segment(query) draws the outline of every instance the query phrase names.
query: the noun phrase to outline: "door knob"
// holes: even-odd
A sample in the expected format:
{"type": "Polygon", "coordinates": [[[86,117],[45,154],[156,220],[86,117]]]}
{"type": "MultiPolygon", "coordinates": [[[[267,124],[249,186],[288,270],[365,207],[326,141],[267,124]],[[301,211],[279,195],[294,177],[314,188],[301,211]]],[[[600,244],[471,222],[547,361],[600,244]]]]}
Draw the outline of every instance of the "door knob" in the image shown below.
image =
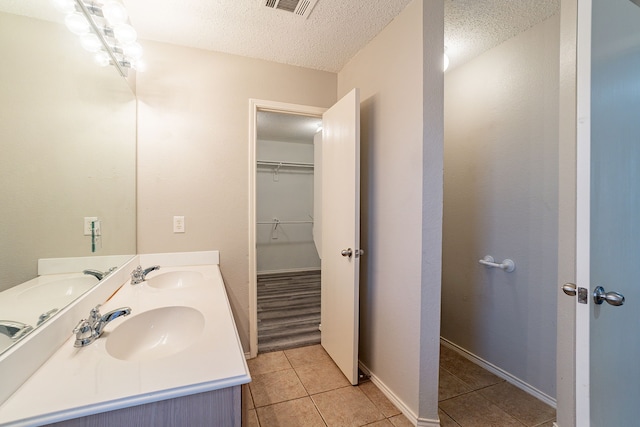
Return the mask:
{"type": "Polygon", "coordinates": [[[593,296],[594,303],[600,305],[605,301],[609,304],[615,306],[619,306],[623,305],[625,301],[625,297],[621,294],[617,292],[609,291],[611,292],[605,292],[605,289],[601,286],[597,286],[594,291],[593,296]]]}
{"type": "Polygon", "coordinates": [[[349,248],[341,251],[341,255],[344,257],[352,258],[353,252],[351,248],[349,248]]]}
{"type": "Polygon", "coordinates": [[[567,283],[562,286],[562,290],[566,295],[571,296],[575,296],[577,292],[576,289],[576,285],[572,283],[567,283]]]}

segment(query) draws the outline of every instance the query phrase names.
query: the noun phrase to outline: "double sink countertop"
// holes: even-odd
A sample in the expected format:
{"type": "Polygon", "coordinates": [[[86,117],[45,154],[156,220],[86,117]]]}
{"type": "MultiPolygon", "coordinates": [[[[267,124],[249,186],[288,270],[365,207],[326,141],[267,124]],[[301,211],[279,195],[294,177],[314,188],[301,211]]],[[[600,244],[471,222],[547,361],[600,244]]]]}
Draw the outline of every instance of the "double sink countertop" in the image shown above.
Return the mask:
{"type": "Polygon", "coordinates": [[[107,301],[100,308],[101,314],[123,307],[131,307],[131,314],[114,320],[107,325],[101,337],[87,347],[74,348],[75,335],[71,336],[0,408],[0,426],[35,426],[172,398],[244,384],[251,380],[229,304],[219,266],[213,264],[175,267],[164,267],[147,275],[147,281],[134,286],[128,281],[107,301]]]}

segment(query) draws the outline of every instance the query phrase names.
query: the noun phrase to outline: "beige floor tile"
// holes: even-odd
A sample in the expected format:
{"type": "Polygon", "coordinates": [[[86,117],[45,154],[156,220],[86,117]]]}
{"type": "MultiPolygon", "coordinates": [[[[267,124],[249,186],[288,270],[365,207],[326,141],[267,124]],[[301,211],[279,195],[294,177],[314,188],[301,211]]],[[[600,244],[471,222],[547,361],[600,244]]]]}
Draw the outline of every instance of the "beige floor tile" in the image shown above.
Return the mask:
{"type": "Polygon", "coordinates": [[[521,423],[498,407],[494,405],[477,392],[474,392],[441,402],[440,407],[457,423],[462,427],[523,427],[521,423]]]}
{"type": "Polygon", "coordinates": [[[551,420],[555,419],[556,413],[552,407],[523,391],[511,384],[505,382],[488,387],[480,391],[481,395],[500,408],[527,426],[532,427],[551,420]]]}
{"type": "Polygon", "coordinates": [[[461,395],[472,391],[471,388],[444,369],[440,369],[439,380],[439,401],[447,400],[447,399],[461,395]]]}
{"type": "Polygon", "coordinates": [[[328,427],[359,427],[385,418],[384,416],[359,388],[350,386],[310,396],[318,408],[328,427]]]}
{"type": "Polygon", "coordinates": [[[337,366],[331,360],[310,365],[305,365],[295,369],[304,387],[310,395],[343,387],[350,385],[349,382],[337,366]]]}
{"type": "Polygon", "coordinates": [[[307,394],[297,375],[293,369],[289,369],[254,376],[253,380],[250,384],[250,389],[254,402],[256,408],[272,404],[307,396],[307,394]]]}
{"type": "Polygon", "coordinates": [[[312,364],[323,362],[331,361],[330,357],[321,345],[310,346],[297,348],[286,350],[284,352],[292,367],[296,368],[312,364]]]}
{"type": "Polygon", "coordinates": [[[247,415],[247,419],[246,424],[243,420],[242,425],[244,427],[260,427],[255,409],[253,409],[248,411],[247,415]]]}
{"type": "Polygon", "coordinates": [[[369,424],[363,427],[394,427],[394,426],[389,420],[385,419],[379,421],[369,424]]]}
{"type": "Polygon", "coordinates": [[[277,351],[275,352],[259,354],[256,358],[247,360],[247,362],[251,376],[293,368],[282,351],[277,351]]]}
{"type": "Polygon", "coordinates": [[[296,426],[313,427],[325,427],[325,424],[315,406],[308,396],[303,398],[289,401],[263,407],[257,409],[258,418],[262,427],[292,427],[296,426]]]}
{"type": "Polygon", "coordinates": [[[472,390],[476,390],[505,381],[472,362],[462,356],[456,352],[444,346],[441,346],[440,359],[440,368],[444,369],[471,388],[472,390]]]}
{"type": "Polygon", "coordinates": [[[550,421],[549,421],[534,427],[554,427],[554,422],[557,420],[555,419],[550,421]]]}
{"type": "Polygon", "coordinates": [[[440,422],[440,426],[443,427],[460,427],[453,419],[446,414],[443,410],[439,409],[438,413],[439,413],[440,422]]]}
{"type": "Polygon", "coordinates": [[[382,392],[373,382],[369,381],[364,382],[358,386],[364,393],[376,406],[383,414],[385,417],[389,417],[401,414],[401,412],[382,392]]]}
{"type": "Polygon", "coordinates": [[[401,414],[402,415],[397,415],[393,417],[390,417],[389,420],[393,425],[395,427],[414,427],[407,417],[401,414]]]}

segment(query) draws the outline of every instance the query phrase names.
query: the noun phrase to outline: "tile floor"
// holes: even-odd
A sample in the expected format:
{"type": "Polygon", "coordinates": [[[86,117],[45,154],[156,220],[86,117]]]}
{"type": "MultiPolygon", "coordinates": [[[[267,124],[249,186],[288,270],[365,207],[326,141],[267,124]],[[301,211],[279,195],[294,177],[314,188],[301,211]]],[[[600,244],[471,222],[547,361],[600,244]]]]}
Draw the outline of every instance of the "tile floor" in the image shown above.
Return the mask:
{"type": "Polygon", "coordinates": [[[442,427],[524,427],[552,427],[556,417],[555,409],[473,363],[447,347],[441,346],[440,357],[439,401],[439,414],[442,427]]]}
{"type": "MultiPolygon", "coordinates": [[[[243,388],[243,402],[246,406],[248,416],[242,425],[253,427],[329,427],[340,426],[403,427],[413,425],[382,393],[372,382],[366,381],[355,387],[351,386],[320,345],[261,354],[248,362],[253,381],[243,388]]],[[[447,348],[441,348],[441,356],[439,413],[442,427],[481,427],[485,426],[552,427],[556,412],[552,408],[514,387],[447,348]]]]}

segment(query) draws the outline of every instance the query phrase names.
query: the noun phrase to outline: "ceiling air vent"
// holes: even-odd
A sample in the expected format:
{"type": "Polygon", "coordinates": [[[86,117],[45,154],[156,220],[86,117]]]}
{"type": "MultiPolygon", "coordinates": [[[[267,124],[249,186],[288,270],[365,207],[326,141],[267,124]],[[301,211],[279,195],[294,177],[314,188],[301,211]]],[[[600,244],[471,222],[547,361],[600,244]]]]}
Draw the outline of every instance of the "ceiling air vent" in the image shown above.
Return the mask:
{"type": "Polygon", "coordinates": [[[318,0],[258,0],[259,4],[262,6],[272,9],[280,10],[294,14],[301,17],[308,18],[318,0]]]}

